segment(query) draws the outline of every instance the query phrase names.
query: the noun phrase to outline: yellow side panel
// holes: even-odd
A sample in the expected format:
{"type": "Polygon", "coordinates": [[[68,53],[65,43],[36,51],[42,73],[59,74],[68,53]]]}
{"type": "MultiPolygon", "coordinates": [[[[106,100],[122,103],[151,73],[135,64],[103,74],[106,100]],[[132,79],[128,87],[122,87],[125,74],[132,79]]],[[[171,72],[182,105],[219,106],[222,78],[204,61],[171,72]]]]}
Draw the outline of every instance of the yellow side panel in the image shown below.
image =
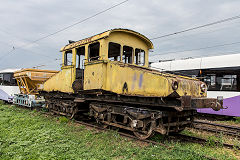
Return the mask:
{"type": "Polygon", "coordinates": [[[136,95],[149,96],[166,96],[168,93],[168,87],[167,79],[162,77],[156,78],[158,76],[144,72],[139,68],[138,69],[134,68],[135,69],[128,67],[120,66],[117,61],[117,64],[114,62],[107,63],[103,63],[87,65],[85,68],[84,86],[84,90],[101,89],[108,91],[114,92],[120,94],[136,95]]]}
{"type": "Polygon", "coordinates": [[[96,63],[98,64],[88,65],[85,67],[84,76],[84,90],[100,89],[104,89],[105,87],[106,68],[106,64],[102,63],[96,63]]]}
{"type": "Polygon", "coordinates": [[[161,77],[150,73],[149,72],[145,72],[139,68],[131,67],[126,67],[118,65],[113,63],[108,63],[107,67],[106,88],[104,89],[120,94],[134,95],[145,96],[166,96],[169,94],[169,90],[168,81],[165,77],[161,77]]]}
{"type": "Polygon", "coordinates": [[[75,79],[74,68],[71,66],[66,66],[68,67],[61,69],[63,70],[56,74],[45,82],[44,85],[44,89],[42,90],[50,92],[53,91],[67,92],[68,93],[73,92],[72,85],[75,79]]]}
{"type": "Polygon", "coordinates": [[[201,97],[206,95],[200,95],[200,89],[199,87],[201,82],[196,80],[191,79],[187,77],[184,78],[180,76],[173,76],[165,75],[159,72],[153,71],[139,67],[131,65],[127,65],[119,62],[102,62],[104,63],[92,64],[86,65],[85,69],[84,90],[101,89],[119,94],[134,95],[140,96],[157,97],[164,97],[168,96],[174,92],[172,88],[172,83],[177,80],[179,86],[176,92],[181,96],[186,95],[190,95],[194,97],[201,97]]]}

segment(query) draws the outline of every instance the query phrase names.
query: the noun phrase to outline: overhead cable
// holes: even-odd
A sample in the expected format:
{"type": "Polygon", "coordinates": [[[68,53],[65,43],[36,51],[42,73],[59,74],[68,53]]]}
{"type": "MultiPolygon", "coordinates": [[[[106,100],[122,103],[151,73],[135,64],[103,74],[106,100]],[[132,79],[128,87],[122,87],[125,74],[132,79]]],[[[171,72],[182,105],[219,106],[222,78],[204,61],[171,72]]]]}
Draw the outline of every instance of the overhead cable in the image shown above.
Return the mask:
{"type": "Polygon", "coordinates": [[[25,46],[29,45],[30,44],[35,43],[42,40],[54,35],[58,34],[59,33],[72,27],[84,22],[97,16],[110,10],[127,2],[128,1],[130,0],[125,0],[121,2],[112,6],[97,13],[93,15],[79,21],[65,27],[61,29],[47,35],[33,41],[28,44],[24,45],[25,46]]]}
{"type": "Polygon", "coordinates": [[[49,37],[57,34],[74,26],[84,22],[97,16],[110,10],[127,2],[128,1],[130,0],[125,0],[121,2],[112,6],[97,13],[93,15],[79,21],[63,28],[47,35],[35,40],[24,45],[18,47],[14,47],[14,49],[13,49],[9,52],[8,52],[2,56],[0,57],[0,61],[3,58],[17,49],[25,47],[29,45],[37,42],[47,38],[49,37]]]}
{"type": "Polygon", "coordinates": [[[167,37],[179,34],[190,31],[198,29],[207,27],[221,23],[227,22],[230,21],[237,19],[239,19],[240,17],[240,15],[236,15],[238,16],[235,16],[228,18],[220,20],[206,24],[190,28],[179,31],[172,33],[167,34],[160,36],[152,38],[149,40],[154,40],[167,37]]]}
{"type": "Polygon", "coordinates": [[[238,42],[234,42],[230,43],[221,44],[210,46],[203,47],[191,49],[184,50],[174,51],[165,52],[161,54],[158,54],[150,55],[152,58],[154,56],[165,55],[177,53],[187,52],[192,51],[202,50],[207,49],[219,47],[222,47],[232,45],[239,44],[240,42],[239,40],[238,42]]]}

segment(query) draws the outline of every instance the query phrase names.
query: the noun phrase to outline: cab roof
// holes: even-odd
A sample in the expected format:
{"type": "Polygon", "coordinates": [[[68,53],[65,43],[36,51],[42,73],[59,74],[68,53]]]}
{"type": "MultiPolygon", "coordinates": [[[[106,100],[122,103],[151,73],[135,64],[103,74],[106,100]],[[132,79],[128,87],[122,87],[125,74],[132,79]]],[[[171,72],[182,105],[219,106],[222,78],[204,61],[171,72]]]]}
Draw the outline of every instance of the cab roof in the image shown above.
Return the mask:
{"type": "Polygon", "coordinates": [[[67,45],[62,48],[61,47],[61,51],[63,51],[71,49],[84,44],[90,43],[97,40],[109,37],[111,33],[116,32],[122,32],[132,34],[143,40],[144,40],[147,45],[149,49],[153,49],[153,45],[151,41],[145,36],[135,31],[127,29],[118,28],[116,29],[112,29],[101,33],[84,39],[71,43],[67,45]]]}

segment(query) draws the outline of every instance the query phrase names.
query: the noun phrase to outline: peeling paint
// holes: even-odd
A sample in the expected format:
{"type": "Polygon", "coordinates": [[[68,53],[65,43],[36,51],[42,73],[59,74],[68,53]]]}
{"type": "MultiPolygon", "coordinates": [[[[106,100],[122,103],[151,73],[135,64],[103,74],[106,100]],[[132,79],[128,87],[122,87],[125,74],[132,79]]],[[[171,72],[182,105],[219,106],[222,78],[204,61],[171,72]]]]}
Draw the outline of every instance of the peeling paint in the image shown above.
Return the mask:
{"type": "Polygon", "coordinates": [[[143,78],[143,74],[140,74],[139,83],[139,88],[142,88],[143,78]]]}

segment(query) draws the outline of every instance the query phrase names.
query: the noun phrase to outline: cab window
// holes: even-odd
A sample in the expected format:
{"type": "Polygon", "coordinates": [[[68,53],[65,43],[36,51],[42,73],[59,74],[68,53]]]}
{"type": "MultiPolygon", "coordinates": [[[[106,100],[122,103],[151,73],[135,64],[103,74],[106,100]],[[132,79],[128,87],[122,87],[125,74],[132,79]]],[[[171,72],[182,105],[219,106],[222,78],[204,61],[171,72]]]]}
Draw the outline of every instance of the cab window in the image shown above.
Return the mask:
{"type": "Polygon", "coordinates": [[[132,58],[133,48],[129,46],[123,46],[123,57],[122,58],[124,63],[132,63],[132,58]]]}
{"type": "Polygon", "coordinates": [[[120,61],[121,46],[120,44],[111,42],[109,43],[108,52],[108,59],[112,61],[120,61]]]}
{"type": "Polygon", "coordinates": [[[65,66],[72,65],[72,51],[70,50],[71,51],[67,51],[65,52],[64,63],[65,66]]]}
{"type": "Polygon", "coordinates": [[[144,66],[145,62],[145,51],[141,49],[137,49],[136,47],[135,52],[135,57],[134,61],[135,59],[135,64],[139,65],[144,66]]]}
{"type": "Polygon", "coordinates": [[[84,67],[85,53],[85,46],[84,46],[82,47],[81,47],[77,49],[76,60],[76,68],[83,69],[84,67]]]}
{"type": "Polygon", "coordinates": [[[89,61],[92,61],[100,59],[99,58],[100,44],[99,42],[91,44],[89,46],[89,61]]]}

